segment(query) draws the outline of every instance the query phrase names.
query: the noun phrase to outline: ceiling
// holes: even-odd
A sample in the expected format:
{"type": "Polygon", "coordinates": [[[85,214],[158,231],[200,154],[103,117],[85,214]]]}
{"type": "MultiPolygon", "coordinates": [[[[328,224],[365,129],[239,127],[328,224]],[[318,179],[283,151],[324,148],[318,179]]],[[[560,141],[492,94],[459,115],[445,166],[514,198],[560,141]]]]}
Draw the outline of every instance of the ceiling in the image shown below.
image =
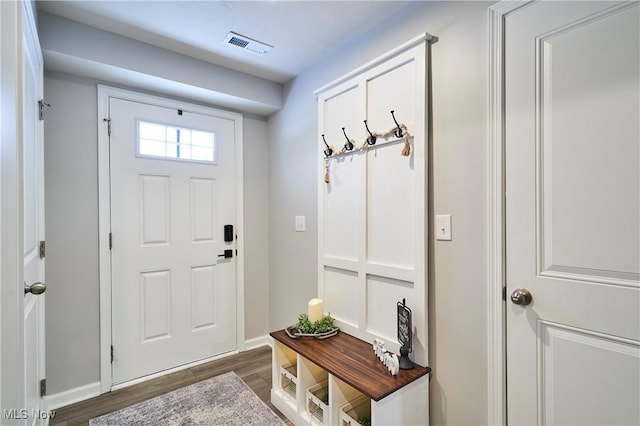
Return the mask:
{"type": "Polygon", "coordinates": [[[397,13],[411,1],[286,1],[274,0],[252,1],[171,1],[167,0],[145,1],[56,1],[47,0],[36,2],[39,10],[173,51],[198,59],[280,83],[286,82],[312,66],[321,58],[332,51],[352,42],[361,34],[376,27],[382,21],[397,13]],[[274,47],[267,53],[262,55],[228,44],[224,40],[230,30],[274,47]]]}

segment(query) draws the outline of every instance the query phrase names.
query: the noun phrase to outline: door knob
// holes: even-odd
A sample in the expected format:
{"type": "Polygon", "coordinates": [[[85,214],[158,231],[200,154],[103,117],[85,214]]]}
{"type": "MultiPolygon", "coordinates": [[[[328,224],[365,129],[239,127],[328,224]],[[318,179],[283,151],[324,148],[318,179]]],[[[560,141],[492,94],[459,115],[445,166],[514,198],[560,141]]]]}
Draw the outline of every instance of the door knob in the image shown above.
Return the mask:
{"type": "Polygon", "coordinates": [[[514,304],[524,306],[529,305],[532,301],[532,296],[530,292],[526,289],[515,289],[510,296],[511,300],[514,304]]]}
{"type": "Polygon", "coordinates": [[[25,294],[30,293],[34,295],[39,295],[45,292],[46,290],[46,286],[44,283],[40,282],[36,282],[29,286],[25,284],[24,290],[25,294]]]}

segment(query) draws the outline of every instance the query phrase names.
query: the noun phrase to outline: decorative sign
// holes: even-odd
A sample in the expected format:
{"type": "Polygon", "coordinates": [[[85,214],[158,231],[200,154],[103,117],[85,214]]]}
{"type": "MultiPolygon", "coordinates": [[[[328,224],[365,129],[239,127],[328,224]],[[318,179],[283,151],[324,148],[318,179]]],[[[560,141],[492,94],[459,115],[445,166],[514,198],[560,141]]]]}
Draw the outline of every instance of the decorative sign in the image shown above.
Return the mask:
{"type": "Polygon", "coordinates": [[[410,369],[414,368],[414,364],[408,355],[412,350],[412,314],[410,309],[406,305],[405,299],[403,299],[402,303],[398,302],[397,305],[397,335],[400,346],[400,354],[399,365],[400,369],[410,369]]]}
{"type": "Polygon", "coordinates": [[[405,303],[405,299],[401,302],[397,302],[397,314],[398,318],[397,327],[397,336],[399,344],[406,347],[411,348],[412,346],[412,323],[411,310],[407,307],[405,303]]]}

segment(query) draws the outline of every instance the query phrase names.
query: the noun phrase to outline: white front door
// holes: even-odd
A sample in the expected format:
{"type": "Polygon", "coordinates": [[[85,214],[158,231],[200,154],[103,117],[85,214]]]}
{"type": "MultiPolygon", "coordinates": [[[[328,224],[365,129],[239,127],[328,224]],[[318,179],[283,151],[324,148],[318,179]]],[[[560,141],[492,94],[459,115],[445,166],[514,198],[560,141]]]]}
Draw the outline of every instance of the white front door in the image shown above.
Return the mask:
{"type": "Polygon", "coordinates": [[[22,59],[22,81],[23,177],[23,258],[25,290],[24,301],[24,354],[25,414],[27,424],[44,424],[48,416],[46,409],[46,399],[42,399],[40,382],[45,378],[44,311],[45,307],[44,282],[44,253],[41,253],[41,242],[44,242],[44,172],[43,125],[39,118],[39,106],[38,101],[42,99],[43,89],[43,62],[32,15],[28,9],[30,5],[26,2],[23,8],[22,59]]]}
{"type": "Polygon", "coordinates": [[[640,2],[537,2],[506,15],[505,77],[506,163],[507,404],[508,424],[605,425],[640,425],[640,209],[640,69],[640,2]],[[523,290],[531,293],[529,304],[523,290]]]}
{"type": "Polygon", "coordinates": [[[111,178],[113,384],[121,383],[236,349],[236,230],[225,232],[225,225],[235,226],[235,123],[232,119],[113,98],[109,98],[111,178]]]}

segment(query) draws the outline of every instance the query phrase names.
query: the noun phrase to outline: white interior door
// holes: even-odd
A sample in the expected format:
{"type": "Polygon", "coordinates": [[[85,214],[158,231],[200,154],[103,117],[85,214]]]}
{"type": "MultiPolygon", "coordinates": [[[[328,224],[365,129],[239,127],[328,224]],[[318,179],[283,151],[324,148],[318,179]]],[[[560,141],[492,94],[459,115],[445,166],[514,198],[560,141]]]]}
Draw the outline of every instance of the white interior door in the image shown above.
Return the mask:
{"type": "Polygon", "coordinates": [[[111,153],[112,299],[113,383],[117,384],[236,349],[236,270],[235,231],[229,242],[224,239],[224,226],[235,224],[235,198],[234,121],[230,119],[112,98],[109,102],[111,125],[111,153]],[[219,257],[226,252],[233,257],[219,257]]]}
{"type": "Polygon", "coordinates": [[[640,165],[639,2],[541,2],[523,7],[506,16],[506,146],[507,390],[508,420],[509,424],[640,425],[640,165]],[[533,297],[529,305],[522,294],[513,294],[518,289],[526,289],[533,297]]]}
{"type": "Polygon", "coordinates": [[[44,311],[45,307],[44,282],[44,258],[40,250],[40,242],[44,240],[44,176],[43,125],[39,118],[38,101],[42,99],[43,87],[42,57],[32,15],[28,9],[31,5],[25,4],[23,11],[22,51],[23,149],[23,257],[25,289],[24,302],[24,374],[26,414],[23,412],[27,424],[39,424],[47,420],[46,400],[41,397],[40,381],[45,378],[44,311]]]}

